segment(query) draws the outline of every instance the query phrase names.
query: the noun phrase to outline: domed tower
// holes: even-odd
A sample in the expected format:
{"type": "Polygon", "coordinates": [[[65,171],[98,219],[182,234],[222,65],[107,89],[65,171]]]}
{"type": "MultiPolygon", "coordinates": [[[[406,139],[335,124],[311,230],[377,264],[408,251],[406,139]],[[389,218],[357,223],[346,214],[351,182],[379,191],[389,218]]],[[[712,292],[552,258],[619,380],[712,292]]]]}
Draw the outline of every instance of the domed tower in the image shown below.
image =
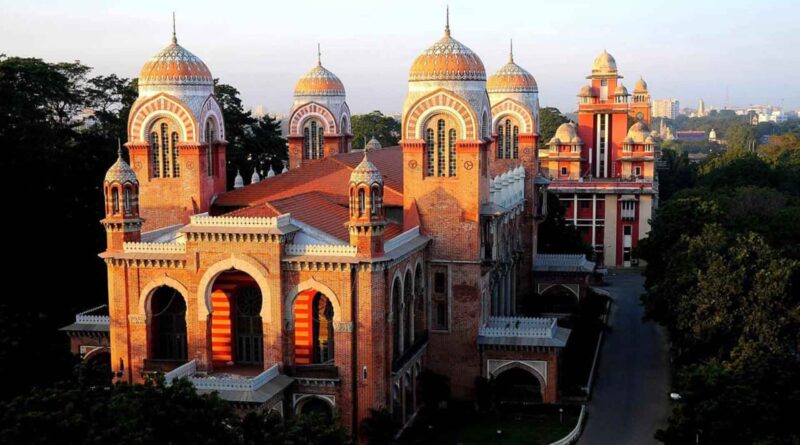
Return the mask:
{"type": "Polygon", "coordinates": [[[358,248],[358,255],[370,257],[383,255],[383,235],[386,223],[383,205],[383,178],[379,170],[368,158],[369,148],[364,151],[363,161],[351,172],[349,187],[349,208],[350,212],[348,225],[350,236],[350,244],[358,248]]]}
{"type": "Polygon", "coordinates": [[[627,130],[627,121],[629,104],[627,90],[621,84],[616,61],[613,56],[604,50],[594,61],[589,78],[589,85],[583,87],[578,95],[579,99],[578,116],[578,134],[584,143],[582,157],[584,165],[581,169],[582,174],[598,178],[616,177],[618,173],[621,144],[627,130]]]}
{"type": "Polygon", "coordinates": [[[655,177],[654,163],[658,154],[656,138],[644,122],[640,121],[631,126],[623,142],[623,147],[621,161],[621,169],[620,173],[623,178],[630,178],[651,180],[655,177]]]}
{"type": "Polygon", "coordinates": [[[107,231],[107,244],[106,251],[111,252],[119,252],[123,250],[123,242],[137,242],[141,240],[141,230],[143,221],[139,216],[139,182],[134,171],[122,156],[121,146],[118,151],[118,157],[115,163],[110,167],[106,173],[103,184],[105,207],[105,217],[101,222],[107,231]]]}
{"type": "Polygon", "coordinates": [[[634,84],[633,97],[630,106],[630,116],[636,121],[644,122],[647,126],[651,125],[652,106],[647,84],[642,77],[634,84]]]}
{"type": "Polygon", "coordinates": [[[325,156],[348,152],[351,148],[350,110],[347,104],[344,85],[336,75],[324,67],[321,62],[321,54],[318,48],[318,64],[299,79],[295,87],[293,104],[290,114],[289,136],[288,136],[290,168],[297,168],[305,161],[319,159],[325,156]]]}
{"type": "Polygon", "coordinates": [[[547,160],[548,172],[554,179],[565,180],[576,180],[582,177],[584,173],[581,169],[582,154],[584,144],[582,139],[578,135],[576,126],[572,122],[562,124],[559,126],[553,138],[548,142],[549,150],[547,160]]]}
{"type": "MultiPolygon", "coordinates": [[[[527,71],[514,62],[513,43],[509,55],[509,61],[490,77],[487,82],[487,90],[492,107],[493,124],[492,129],[495,139],[492,156],[492,175],[494,176],[522,163],[527,167],[535,167],[536,147],[538,137],[539,111],[538,86],[533,76],[527,71]],[[510,165],[509,160],[513,161],[510,165]]],[[[535,175],[535,170],[525,172],[535,175]]]]}
{"type": "Polygon", "coordinates": [[[138,177],[142,179],[140,201],[142,215],[146,221],[143,229],[150,230],[176,224],[187,223],[190,215],[207,211],[213,196],[226,190],[225,132],[222,111],[214,96],[214,82],[210,70],[199,58],[180,45],[174,32],[171,43],[146,62],[141,70],[138,82],[139,96],[133,105],[128,120],[128,147],[132,166],[138,177]]]}

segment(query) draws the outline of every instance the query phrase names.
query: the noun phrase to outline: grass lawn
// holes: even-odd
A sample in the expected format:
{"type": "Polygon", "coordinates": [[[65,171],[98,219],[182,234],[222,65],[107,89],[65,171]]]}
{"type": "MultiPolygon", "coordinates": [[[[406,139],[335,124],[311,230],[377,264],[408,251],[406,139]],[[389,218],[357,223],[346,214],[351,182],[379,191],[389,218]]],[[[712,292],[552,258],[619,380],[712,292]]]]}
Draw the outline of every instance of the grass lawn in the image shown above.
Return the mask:
{"type": "Polygon", "coordinates": [[[560,439],[566,435],[576,426],[579,411],[570,407],[565,410],[561,424],[558,412],[534,414],[482,414],[474,413],[451,417],[449,421],[439,423],[431,428],[421,422],[416,427],[412,437],[406,437],[403,444],[480,445],[500,444],[505,445],[545,445],[560,439]],[[496,434],[499,429],[502,434],[496,434]]]}

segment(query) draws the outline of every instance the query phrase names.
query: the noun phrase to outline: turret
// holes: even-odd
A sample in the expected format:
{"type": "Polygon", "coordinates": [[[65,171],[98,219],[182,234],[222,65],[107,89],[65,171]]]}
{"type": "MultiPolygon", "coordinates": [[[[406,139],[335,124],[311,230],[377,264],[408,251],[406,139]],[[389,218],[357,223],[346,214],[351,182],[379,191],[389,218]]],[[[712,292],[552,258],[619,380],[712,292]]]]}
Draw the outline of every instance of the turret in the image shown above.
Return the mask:
{"type": "Polygon", "coordinates": [[[143,221],[139,216],[139,205],[138,201],[139,187],[139,182],[132,168],[122,157],[121,146],[118,150],[118,158],[106,173],[103,185],[105,205],[105,217],[101,222],[107,231],[107,251],[112,252],[123,251],[123,242],[137,242],[141,240],[141,229],[143,221]]]}
{"type": "Polygon", "coordinates": [[[383,236],[386,223],[383,205],[383,178],[379,170],[368,158],[369,149],[365,149],[363,161],[352,171],[349,186],[349,202],[350,216],[348,225],[350,236],[350,244],[358,248],[358,255],[371,257],[383,255],[383,236]]]}

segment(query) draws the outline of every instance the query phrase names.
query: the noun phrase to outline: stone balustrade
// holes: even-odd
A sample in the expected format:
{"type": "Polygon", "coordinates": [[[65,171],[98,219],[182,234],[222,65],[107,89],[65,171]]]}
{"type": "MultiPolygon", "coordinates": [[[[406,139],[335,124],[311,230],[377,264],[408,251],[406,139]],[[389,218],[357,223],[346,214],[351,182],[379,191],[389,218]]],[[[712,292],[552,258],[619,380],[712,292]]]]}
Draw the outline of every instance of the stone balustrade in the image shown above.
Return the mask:
{"type": "Polygon", "coordinates": [[[357,249],[355,246],[345,245],[319,245],[287,244],[285,248],[285,253],[288,255],[300,255],[323,256],[339,256],[352,257],[357,255],[357,249]]]}
{"type": "Polygon", "coordinates": [[[199,390],[216,391],[255,391],[268,382],[279,375],[279,366],[276,364],[259,374],[253,377],[237,376],[226,375],[218,376],[211,375],[205,376],[197,376],[197,360],[192,360],[180,366],[165,374],[165,381],[170,385],[175,379],[186,378],[199,390]]]}
{"type": "Polygon", "coordinates": [[[199,227],[228,227],[261,228],[277,228],[284,225],[289,224],[291,217],[289,213],[275,217],[250,217],[228,216],[210,216],[207,214],[194,215],[190,217],[190,224],[199,227]]]}
{"type": "Polygon", "coordinates": [[[171,384],[174,380],[182,378],[187,378],[195,374],[197,369],[197,360],[192,360],[168,372],[164,376],[165,380],[167,384],[171,384]]]}
{"type": "Polygon", "coordinates": [[[186,254],[186,244],[179,242],[162,243],[154,242],[126,242],[122,244],[124,252],[129,253],[146,253],[151,254],[155,253],[178,254],[186,254]]]}
{"type": "Polygon", "coordinates": [[[108,325],[110,321],[109,315],[91,315],[91,313],[105,307],[107,305],[102,305],[97,307],[87,310],[77,314],[75,318],[76,323],[83,324],[91,324],[108,325]]]}
{"type": "Polygon", "coordinates": [[[484,326],[480,328],[480,335],[487,337],[516,337],[539,338],[552,338],[557,327],[557,320],[553,318],[513,317],[490,317],[488,323],[484,326]]]}

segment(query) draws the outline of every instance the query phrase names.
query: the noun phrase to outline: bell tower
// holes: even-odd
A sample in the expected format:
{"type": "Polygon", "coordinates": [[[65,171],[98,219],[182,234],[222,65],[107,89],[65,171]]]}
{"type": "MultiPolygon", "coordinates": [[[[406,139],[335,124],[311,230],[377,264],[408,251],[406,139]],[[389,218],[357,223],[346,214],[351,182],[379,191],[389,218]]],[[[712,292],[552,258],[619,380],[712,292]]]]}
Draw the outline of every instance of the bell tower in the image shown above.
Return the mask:
{"type": "Polygon", "coordinates": [[[349,185],[349,204],[350,216],[348,226],[350,237],[350,245],[357,247],[358,256],[375,257],[383,254],[384,233],[386,222],[383,205],[383,179],[381,173],[373,163],[369,161],[368,154],[369,150],[365,148],[363,161],[355,168],[351,174],[349,185]]]}

